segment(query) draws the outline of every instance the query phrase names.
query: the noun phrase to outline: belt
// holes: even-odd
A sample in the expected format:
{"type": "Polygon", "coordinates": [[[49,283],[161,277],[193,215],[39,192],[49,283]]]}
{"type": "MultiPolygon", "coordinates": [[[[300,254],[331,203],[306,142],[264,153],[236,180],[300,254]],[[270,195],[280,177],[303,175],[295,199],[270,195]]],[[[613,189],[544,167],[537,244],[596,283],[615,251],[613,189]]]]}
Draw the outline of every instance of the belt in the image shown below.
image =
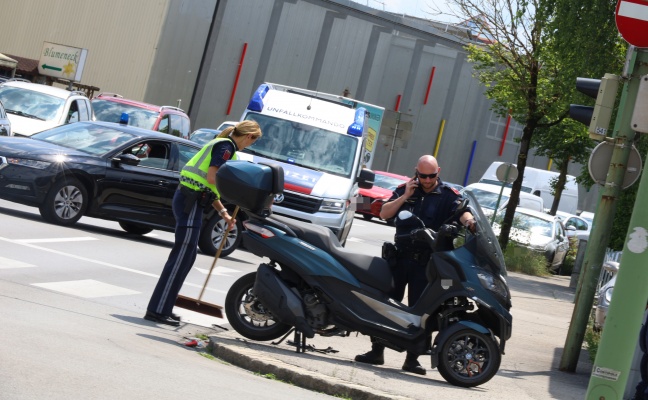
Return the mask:
{"type": "Polygon", "coordinates": [[[186,186],[181,184],[178,185],[178,190],[182,193],[188,196],[193,196],[201,192],[199,191],[197,191],[186,186]]]}

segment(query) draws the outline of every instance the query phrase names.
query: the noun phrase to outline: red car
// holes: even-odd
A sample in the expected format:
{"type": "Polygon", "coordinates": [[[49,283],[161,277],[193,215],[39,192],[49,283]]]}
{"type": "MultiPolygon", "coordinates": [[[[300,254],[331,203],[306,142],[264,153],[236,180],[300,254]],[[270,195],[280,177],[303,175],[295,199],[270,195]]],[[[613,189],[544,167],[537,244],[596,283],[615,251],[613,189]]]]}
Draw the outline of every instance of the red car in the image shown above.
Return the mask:
{"type": "Polygon", "coordinates": [[[102,93],[91,100],[96,119],[100,121],[113,122],[118,123],[123,113],[129,114],[128,125],[171,134],[185,139],[189,139],[190,131],[190,118],[184,111],[179,108],[171,106],[159,106],[133,100],[125,99],[121,95],[110,93],[102,93]]]}
{"type": "Polygon", "coordinates": [[[373,217],[380,218],[380,213],[383,203],[390,198],[396,187],[406,182],[412,178],[405,176],[382,171],[374,171],[375,175],[374,186],[370,189],[359,189],[359,196],[356,212],[362,215],[366,220],[371,220],[373,217]]]}

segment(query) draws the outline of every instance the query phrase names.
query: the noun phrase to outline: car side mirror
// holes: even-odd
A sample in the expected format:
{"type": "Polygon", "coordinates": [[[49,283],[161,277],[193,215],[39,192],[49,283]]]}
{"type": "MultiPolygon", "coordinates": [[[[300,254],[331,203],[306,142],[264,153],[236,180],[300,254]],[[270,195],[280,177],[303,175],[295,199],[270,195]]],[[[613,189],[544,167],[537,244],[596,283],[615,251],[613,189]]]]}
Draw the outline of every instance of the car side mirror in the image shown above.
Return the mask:
{"type": "Polygon", "coordinates": [[[140,159],[136,156],[132,154],[128,153],[123,153],[118,156],[113,158],[112,161],[116,163],[117,164],[124,164],[133,166],[137,166],[140,162],[140,159]]]}
{"type": "Polygon", "coordinates": [[[358,187],[362,189],[370,189],[373,187],[375,178],[375,174],[372,170],[364,168],[362,168],[360,172],[359,176],[357,180],[358,184],[358,187]]]}

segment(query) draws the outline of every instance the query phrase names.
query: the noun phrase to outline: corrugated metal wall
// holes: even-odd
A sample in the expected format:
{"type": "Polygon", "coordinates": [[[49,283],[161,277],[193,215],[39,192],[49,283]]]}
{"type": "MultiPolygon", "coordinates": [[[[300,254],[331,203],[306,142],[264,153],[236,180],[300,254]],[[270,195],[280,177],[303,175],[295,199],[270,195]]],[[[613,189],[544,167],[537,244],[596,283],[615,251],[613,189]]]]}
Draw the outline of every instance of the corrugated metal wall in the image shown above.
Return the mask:
{"type": "MultiPolygon", "coordinates": [[[[179,106],[187,111],[191,101],[204,52],[207,38],[218,0],[172,0],[169,5],[168,10],[158,42],[144,99],[155,104],[179,106]]],[[[192,124],[192,128],[197,125],[192,124]]]]}
{"type": "Polygon", "coordinates": [[[109,0],[7,0],[3,6],[2,21],[0,25],[0,52],[7,53],[38,60],[44,42],[48,42],[88,49],[88,56],[81,83],[100,87],[102,91],[116,92],[133,99],[142,99],[147,86],[160,34],[167,11],[168,0],[109,0]]]}
{"type": "Polygon", "coordinates": [[[196,127],[214,127],[226,119],[238,119],[257,85],[266,81],[340,94],[347,88],[352,97],[394,110],[397,97],[401,96],[400,110],[403,114],[394,150],[390,153],[395,124],[386,123],[380,137],[373,167],[401,173],[411,173],[419,155],[433,153],[442,120],[445,120],[445,129],[438,153],[445,180],[464,183],[472,142],[478,139],[478,153],[468,181],[473,183],[497,156],[500,142],[483,136],[490,119],[489,104],[484,98],[482,86],[471,77],[472,70],[460,41],[431,27],[404,22],[399,18],[352,3],[348,6],[342,1],[304,0],[276,0],[269,2],[254,0],[221,0],[217,14],[223,18],[211,36],[212,57],[206,60],[190,114],[196,127]],[[246,43],[248,47],[231,113],[225,116],[242,49],[246,43]],[[431,71],[434,66],[435,76],[427,104],[423,104],[431,71]]]}

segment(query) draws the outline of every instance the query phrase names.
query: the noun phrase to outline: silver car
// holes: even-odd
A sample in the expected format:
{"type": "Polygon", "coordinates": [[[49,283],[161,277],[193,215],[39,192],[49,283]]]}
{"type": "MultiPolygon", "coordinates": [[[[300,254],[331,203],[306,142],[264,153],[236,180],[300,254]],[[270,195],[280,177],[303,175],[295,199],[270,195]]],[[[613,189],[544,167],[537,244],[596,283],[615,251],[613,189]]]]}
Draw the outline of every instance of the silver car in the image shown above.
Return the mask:
{"type": "Polygon", "coordinates": [[[1,101],[0,102],[0,136],[12,136],[13,134],[11,128],[11,123],[7,116],[6,112],[3,105],[1,101]]]}
{"type": "Polygon", "coordinates": [[[619,263],[614,261],[606,261],[602,267],[601,279],[600,277],[601,286],[597,294],[597,303],[594,318],[594,329],[599,332],[603,327],[612,296],[617,274],[619,269],[619,263]]]}
{"type": "MultiPolygon", "coordinates": [[[[569,249],[569,242],[560,218],[544,213],[533,210],[518,207],[515,212],[511,229],[510,231],[509,240],[520,246],[525,247],[535,252],[542,253],[546,257],[549,268],[552,272],[559,272],[569,249]]],[[[500,226],[497,220],[493,226],[494,233],[499,236],[500,226]]]]}

